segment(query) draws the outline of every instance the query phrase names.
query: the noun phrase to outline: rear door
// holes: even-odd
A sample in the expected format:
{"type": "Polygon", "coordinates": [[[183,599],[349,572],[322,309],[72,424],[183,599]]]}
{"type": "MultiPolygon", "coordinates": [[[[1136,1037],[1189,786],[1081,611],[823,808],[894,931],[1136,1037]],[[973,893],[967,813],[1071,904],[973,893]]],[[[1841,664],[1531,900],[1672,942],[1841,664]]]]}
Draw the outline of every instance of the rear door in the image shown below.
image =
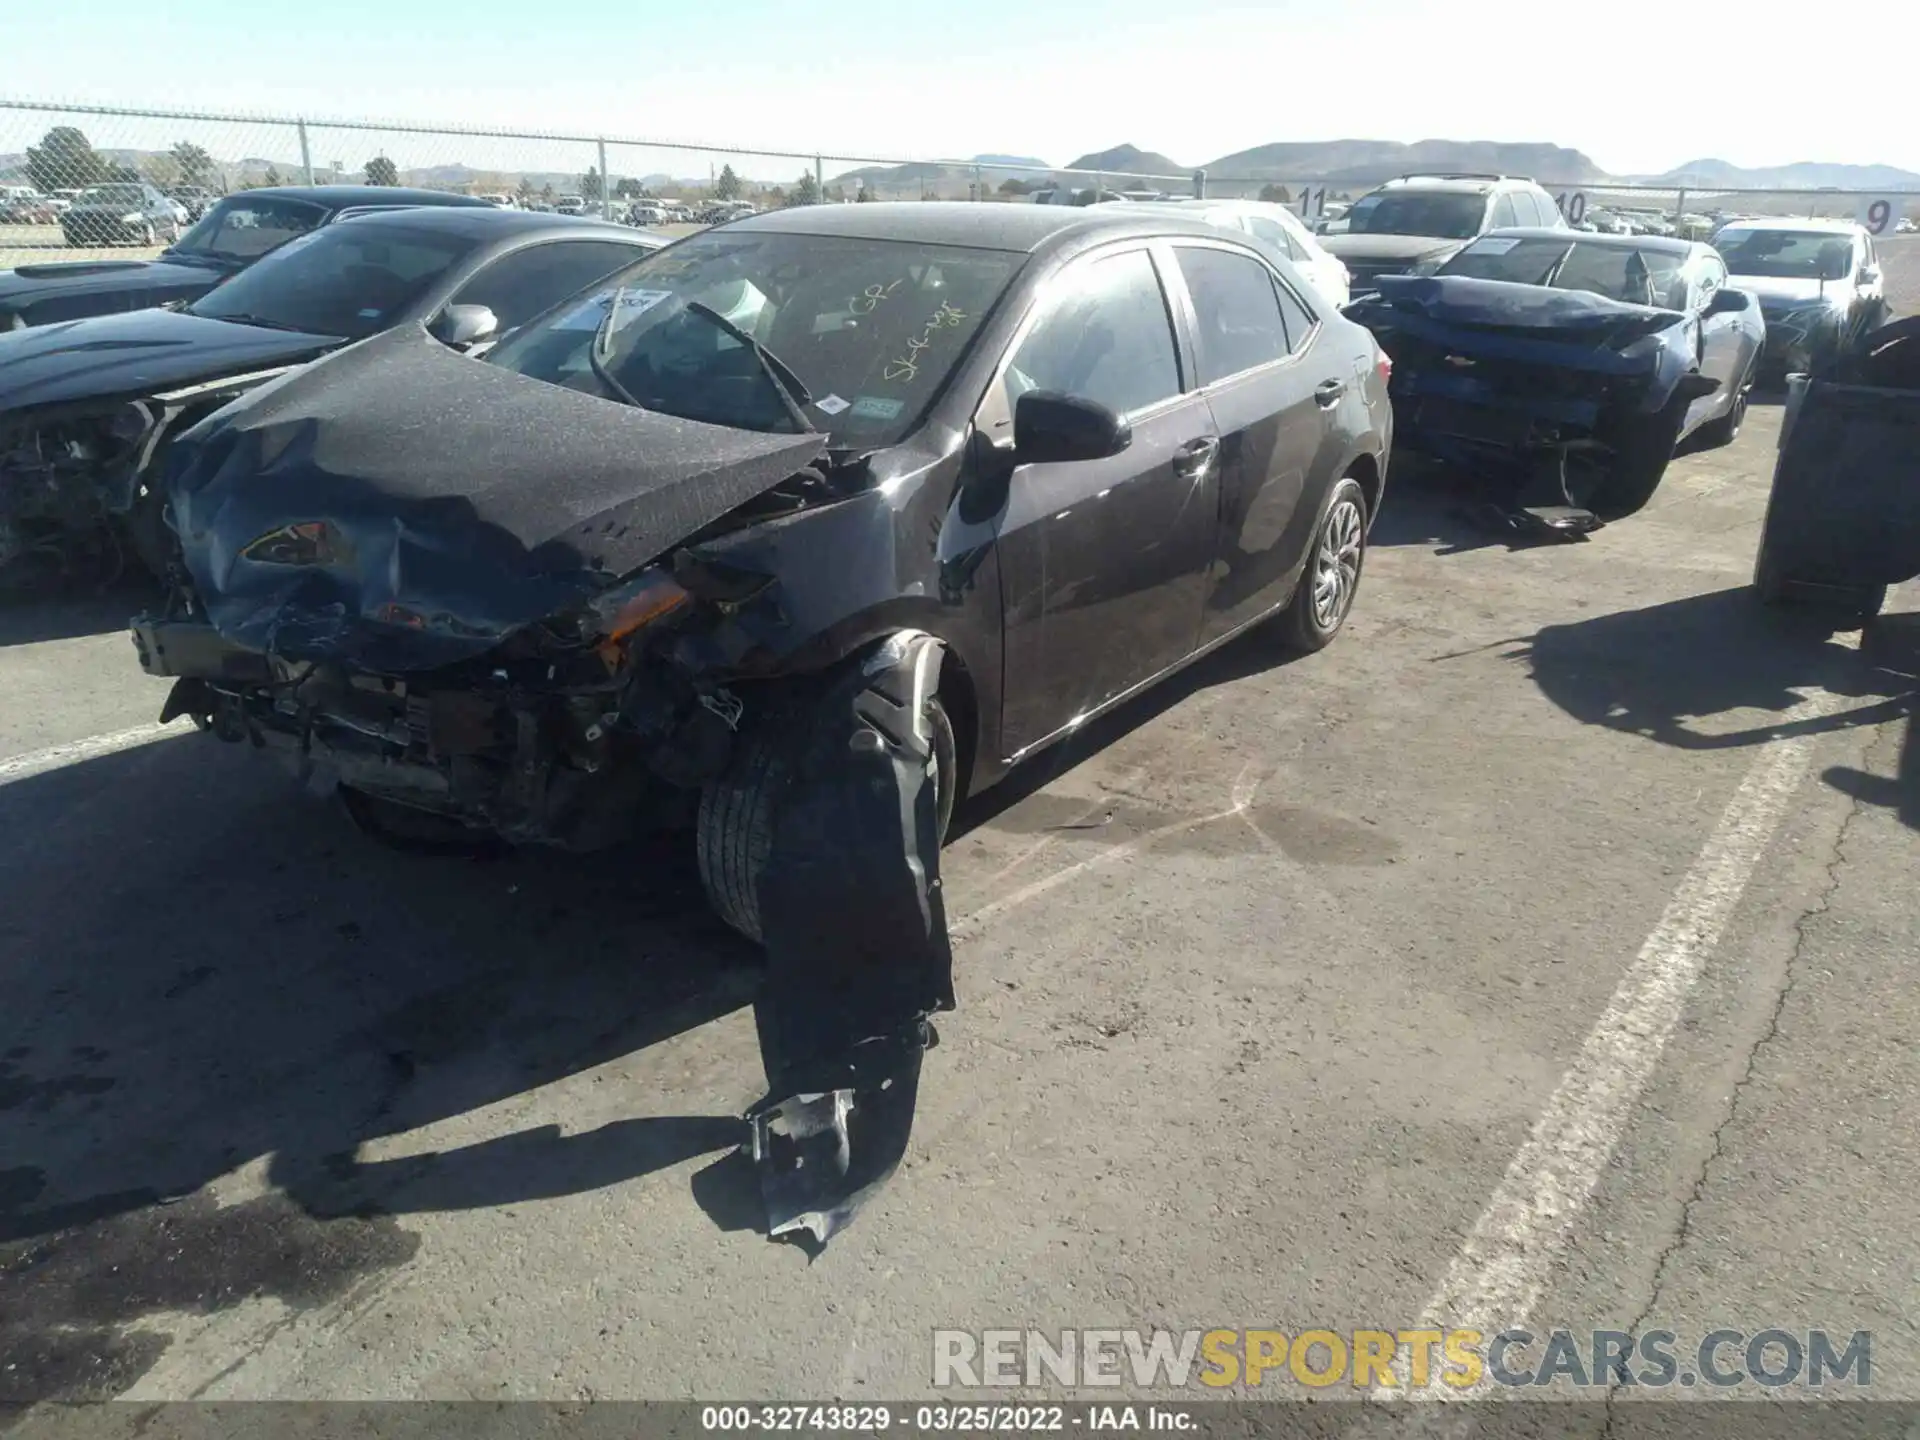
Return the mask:
{"type": "Polygon", "coordinates": [[[1352,377],[1339,374],[1315,354],[1320,323],[1303,285],[1298,289],[1255,256],[1236,248],[1182,241],[1173,247],[1194,334],[1198,377],[1220,439],[1219,509],[1199,635],[1202,644],[1226,634],[1286,600],[1287,580],[1304,552],[1314,516],[1303,500],[1317,493],[1328,430],[1326,409],[1338,403],[1352,377]]]}
{"type": "Polygon", "coordinates": [[[1193,646],[1215,525],[1218,445],[1207,404],[1193,390],[1172,322],[1162,278],[1149,245],[1137,242],[1076,261],[1057,277],[1012,346],[976,417],[976,428],[996,444],[1011,445],[1018,396],[1039,388],[1099,401],[1131,421],[1129,448],[1105,460],[1022,465],[1013,471],[998,545],[1005,629],[1003,743],[1008,756],[1017,755],[1183,658],[1193,646]]]}

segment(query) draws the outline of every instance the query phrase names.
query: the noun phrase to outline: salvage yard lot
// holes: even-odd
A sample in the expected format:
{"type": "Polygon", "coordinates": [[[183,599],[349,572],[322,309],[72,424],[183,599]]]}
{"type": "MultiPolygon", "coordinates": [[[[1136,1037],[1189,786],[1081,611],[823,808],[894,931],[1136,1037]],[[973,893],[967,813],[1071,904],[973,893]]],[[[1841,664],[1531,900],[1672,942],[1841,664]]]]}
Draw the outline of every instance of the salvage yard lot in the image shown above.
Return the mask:
{"type": "MultiPolygon", "coordinates": [[[[1909,1121],[1920,1083],[1913,1051],[1920,762],[1906,732],[1920,642],[1906,591],[1865,639],[1758,612],[1746,591],[1780,410],[1763,404],[1735,447],[1678,461],[1651,508],[1579,545],[1513,549],[1466,525],[1434,482],[1394,476],[1350,630],[1323,655],[1285,662],[1262,635],[1236,641],[965,811],[943,865],[961,1001],[927,1060],[908,1165],[816,1262],[755,1235],[755,1199],[727,1154],[760,1081],[751,1015],[755,955],[702,911],[686,854],[656,846],[580,861],[543,853],[483,861],[382,852],[261,758],[186,730],[138,744],[165,691],[134,667],[121,595],[0,612],[0,1402],[53,1396],[894,1398],[928,1393],[935,1327],[1412,1327],[1474,1232],[1478,1264],[1559,1231],[1477,1221],[1638,956],[1668,963],[1705,936],[1704,964],[1671,1041],[1618,1114],[1583,1113],[1575,1140],[1620,1142],[1520,1315],[1548,1326],[1873,1330],[1880,1393],[1914,1391],[1916,1279],[1875,1262],[1871,1239],[1920,1224],[1909,1121]]],[[[1885,246],[1897,309],[1920,310],[1920,250],[1885,246]]]]}

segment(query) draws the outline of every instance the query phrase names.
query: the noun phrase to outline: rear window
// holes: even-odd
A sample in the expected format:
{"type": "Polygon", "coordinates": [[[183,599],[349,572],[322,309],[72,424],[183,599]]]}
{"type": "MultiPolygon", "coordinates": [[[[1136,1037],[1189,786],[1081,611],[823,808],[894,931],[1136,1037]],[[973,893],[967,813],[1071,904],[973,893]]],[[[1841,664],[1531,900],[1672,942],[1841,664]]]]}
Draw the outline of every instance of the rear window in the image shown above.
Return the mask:
{"type": "Polygon", "coordinates": [[[1405,190],[1370,194],[1356,201],[1349,215],[1349,234],[1387,234],[1452,239],[1467,239],[1479,233],[1488,207],[1485,194],[1452,191],[1422,192],[1405,190]]]}

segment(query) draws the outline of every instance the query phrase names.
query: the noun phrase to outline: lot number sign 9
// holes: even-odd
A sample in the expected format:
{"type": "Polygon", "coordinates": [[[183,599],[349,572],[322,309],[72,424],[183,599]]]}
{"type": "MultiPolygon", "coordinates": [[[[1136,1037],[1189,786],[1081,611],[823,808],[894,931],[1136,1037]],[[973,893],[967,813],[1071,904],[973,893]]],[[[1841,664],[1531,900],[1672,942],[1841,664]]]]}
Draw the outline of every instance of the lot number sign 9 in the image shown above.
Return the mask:
{"type": "Polygon", "coordinates": [[[1904,197],[1862,197],[1856,219],[1871,235],[1877,237],[1893,233],[1901,215],[1904,197]]]}

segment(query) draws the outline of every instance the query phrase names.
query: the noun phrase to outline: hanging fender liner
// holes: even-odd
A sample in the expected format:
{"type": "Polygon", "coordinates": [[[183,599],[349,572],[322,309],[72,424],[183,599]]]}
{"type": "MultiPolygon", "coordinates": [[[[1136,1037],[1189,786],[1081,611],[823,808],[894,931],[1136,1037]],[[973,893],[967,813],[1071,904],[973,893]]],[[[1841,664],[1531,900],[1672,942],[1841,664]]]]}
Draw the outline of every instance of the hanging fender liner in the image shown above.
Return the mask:
{"type": "Polygon", "coordinates": [[[931,635],[907,630],[884,640],[831,677],[799,735],[788,781],[774,802],[771,846],[757,885],[768,973],[754,1007],[769,1090],[749,1111],[750,1147],[772,1238],[789,1238],[817,1250],[884,1184],[907,1152],[924,1052],[934,1040],[929,1016],[954,1007],[951,951],[942,896],[933,738],[926,709],[938,686],[942,647],[931,635]]]}

